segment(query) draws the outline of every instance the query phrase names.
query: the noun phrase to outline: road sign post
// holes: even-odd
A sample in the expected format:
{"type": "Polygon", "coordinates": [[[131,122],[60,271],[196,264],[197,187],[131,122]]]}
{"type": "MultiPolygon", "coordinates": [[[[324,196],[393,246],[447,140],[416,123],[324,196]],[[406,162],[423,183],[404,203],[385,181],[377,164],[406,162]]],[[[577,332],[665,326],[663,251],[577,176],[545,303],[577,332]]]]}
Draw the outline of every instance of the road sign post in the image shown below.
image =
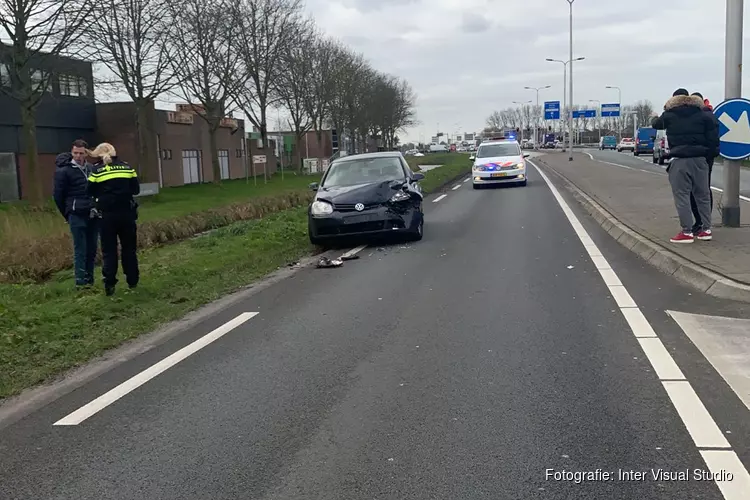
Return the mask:
{"type": "Polygon", "coordinates": [[[727,160],[724,164],[724,190],[722,198],[722,224],[728,227],[740,227],[740,200],[739,196],[740,174],[740,161],[750,155],[750,125],[748,125],[748,111],[750,111],[750,101],[741,98],[742,78],[743,30],[744,0],[726,0],[725,68],[725,102],[716,107],[715,114],[720,123],[720,154],[727,160]]]}
{"type": "Polygon", "coordinates": [[[601,117],[620,117],[620,103],[611,103],[609,104],[601,104],[601,117]]]}
{"type": "Polygon", "coordinates": [[[544,103],[544,120],[560,120],[560,101],[549,101],[544,103]]]}

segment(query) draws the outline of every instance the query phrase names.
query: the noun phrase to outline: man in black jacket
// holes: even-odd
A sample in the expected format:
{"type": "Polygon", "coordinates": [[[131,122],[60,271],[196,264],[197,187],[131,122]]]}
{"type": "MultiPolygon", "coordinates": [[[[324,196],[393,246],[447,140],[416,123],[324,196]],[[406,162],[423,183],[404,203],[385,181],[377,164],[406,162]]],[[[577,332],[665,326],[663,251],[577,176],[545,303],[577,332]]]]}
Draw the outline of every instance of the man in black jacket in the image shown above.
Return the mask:
{"type": "Polygon", "coordinates": [[[97,249],[97,244],[99,229],[99,219],[92,214],[93,202],[87,191],[87,179],[90,173],[91,167],[86,161],[87,145],[84,140],[78,140],[73,143],[71,153],[63,153],[57,156],[53,196],[58,209],[68,223],[71,231],[74,250],[75,281],[77,286],[88,286],[94,284],[94,267],[97,249]]]}
{"type": "Polygon", "coordinates": [[[115,148],[111,144],[103,143],[89,153],[92,157],[100,159],[88,179],[89,191],[95,200],[96,208],[101,212],[102,222],[101,232],[103,265],[103,276],[106,295],[114,295],[118,265],[118,239],[120,244],[122,265],[126,280],[131,289],[135,288],[139,281],[139,269],[137,257],[137,204],[134,198],[140,191],[140,184],[135,170],[129,165],[118,158],[115,148]]]}
{"type": "Polygon", "coordinates": [[[692,243],[695,238],[706,241],[712,239],[710,193],[707,156],[718,149],[719,143],[718,129],[714,121],[703,109],[703,99],[689,95],[686,89],[678,89],[664,106],[664,113],[653,120],[652,127],[661,130],[665,129],[670,148],[670,154],[673,158],[667,170],[682,231],[669,240],[674,243],[692,243]],[[695,198],[696,204],[701,220],[701,227],[696,235],[693,231],[694,222],[690,204],[691,193],[695,198]]]}
{"type": "MultiPolygon", "coordinates": [[[[702,220],[696,204],[694,197],[691,192],[691,208],[695,221],[693,228],[694,235],[700,231],[702,224],[702,220]]],[[[694,92],[692,95],[702,99],[704,104],[702,109],[713,119],[718,131],[719,123],[713,112],[713,108],[708,99],[704,99],[703,95],[698,92],[694,92]]],[[[706,158],[708,164],[709,174],[709,187],[711,184],[712,172],[715,158],[719,155],[718,145],[716,150],[709,153],[706,158]]],[[[713,194],[712,190],[709,190],[710,196],[710,203],[711,209],[713,212],[713,194]]]]}

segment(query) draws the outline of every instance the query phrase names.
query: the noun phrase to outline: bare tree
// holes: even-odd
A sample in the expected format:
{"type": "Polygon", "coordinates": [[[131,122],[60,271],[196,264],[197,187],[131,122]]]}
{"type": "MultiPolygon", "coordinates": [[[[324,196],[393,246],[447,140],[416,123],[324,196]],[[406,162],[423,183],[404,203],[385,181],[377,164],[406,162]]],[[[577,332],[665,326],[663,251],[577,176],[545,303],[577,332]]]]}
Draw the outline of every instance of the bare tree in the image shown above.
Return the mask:
{"type": "Polygon", "coordinates": [[[314,123],[308,112],[311,94],[313,94],[313,84],[308,78],[313,68],[313,64],[316,39],[314,32],[303,25],[297,28],[298,34],[294,45],[281,55],[278,76],[272,83],[272,90],[286,109],[290,117],[289,123],[295,134],[296,154],[296,167],[301,169],[302,161],[301,143],[307,132],[313,127],[314,123]]]}
{"type": "Polygon", "coordinates": [[[486,118],[486,126],[487,126],[485,130],[490,129],[487,131],[497,131],[501,130],[504,126],[504,117],[502,116],[502,112],[498,111],[494,111],[486,118]]]}
{"type": "Polygon", "coordinates": [[[138,169],[154,174],[158,163],[155,125],[152,120],[155,99],[174,89],[178,83],[171,65],[177,46],[171,42],[173,34],[169,0],[99,0],[94,3],[94,22],[89,27],[93,36],[87,37],[85,41],[93,50],[93,59],[101,63],[113,74],[135,104],[135,119],[137,134],[138,169]]]}
{"type": "Polygon", "coordinates": [[[307,115],[310,119],[316,132],[318,144],[322,143],[322,130],[330,108],[334,89],[333,74],[336,55],[340,53],[340,48],[336,41],[317,35],[311,53],[311,63],[310,72],[305,77],[310,86],[310,92],[306,95],[304,104],[307,115]]]}
{"type": "MultiPolygon", "coordinates": [[[[39,177],[38,146],[36,131],[36,110],[44,95],[51,90],[53,59],[66,55],[84,33],[92,5],[85,0],[0,0],[0,27],[4,33],[0,32],[0,51],[5,55],[10,86],[0,86],[0,91],[17,101],[20,107],[25,146],[29,201],[40,204],[43,200],[42,182],[39,177]]],[[[61,66],[59,59],[55,65],[61,66]]]]}
{"type": "Polygon", "coordinates": [[[363,108],[366,95],[363,89],[372,70],[362,55],[351,51],[345,48],[337,51],[334,67],[331,74],[332,92],[332,98],[329,104],[329,119],[333,126],[342,135],[346,134],[351,141],[350,146],[350,152],[354,152],[358,144],[363,144],[358,132],[358,118],[363,108]]]}
{"type": "Polygon", "coordinates": [[[207,122],[209,129],[211,158],[214,183],[221,184],[221,166],[219,162],[216,134],[224,119],[230,112],[231,98],[235,93],[238,80],[237,76],[241,71],[239,51],[235,50],[233,35],[239,30],[239,25],[235,24],[236,18],[230,10],[228,0],[170,0],[169,9],[174,25],[172,40],[172,69],[181,83],[179,89],[183,97],[190,103],[194,104],[193,111],[207,122]]]}
{"type": "Polygon", "coordinates": [[[637,123],[643,126],[650,126],[652,116],[655,112],[653,104],[647,100],[640,100],[633,105],[633,111],[637,113],[637,123]]]}
{"type": "Polygon", "coordinates": [[[300,29],[305,23],[302,19],[302,0],[231,0],[231,9],[238,24],[233,42],[237,47],[241,56],[242,70],[238,74],[243,85],[237,87],[234,98],[249,119],[260,131],[263,144],[267,145],[267,109],[276,103],[279,97],[274,94],[274,81],[281,77],[282,59],[295,46],[300,29]]]}

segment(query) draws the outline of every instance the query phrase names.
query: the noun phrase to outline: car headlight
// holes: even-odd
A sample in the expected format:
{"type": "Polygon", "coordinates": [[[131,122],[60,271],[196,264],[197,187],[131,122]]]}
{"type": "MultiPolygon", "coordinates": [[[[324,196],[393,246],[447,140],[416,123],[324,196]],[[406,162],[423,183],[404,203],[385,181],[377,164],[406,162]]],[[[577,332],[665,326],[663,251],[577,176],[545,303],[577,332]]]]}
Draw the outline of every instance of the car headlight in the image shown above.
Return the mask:
{"type": "Polygon", "coordinates": [[[524,169],[525,167],[525,165],[522,161],[520,164],[519,162],[516,166],[517,169],[524,169]]]}
{"type": "Polygon", "coordinates": [[[333,207],[330,203],[322,201],[314,201],[311,206],[311,213],[314,215],[325,215],[333,213],[333,207]]]}
{"type": "Polygon", "coordinates": [[[397,191],[393,196],[390,201],[393,202],[397,202],[406,201],[410,199],[410,195],[403,191],[397,191]]]}

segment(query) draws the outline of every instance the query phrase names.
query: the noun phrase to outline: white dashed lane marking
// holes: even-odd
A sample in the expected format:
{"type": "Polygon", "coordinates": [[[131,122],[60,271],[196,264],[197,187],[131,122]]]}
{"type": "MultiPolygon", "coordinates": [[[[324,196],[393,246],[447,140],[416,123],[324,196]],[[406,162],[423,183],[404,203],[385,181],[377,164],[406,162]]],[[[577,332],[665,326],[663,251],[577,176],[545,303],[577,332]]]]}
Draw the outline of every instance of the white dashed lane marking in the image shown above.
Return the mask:
{"type": "Polygon", "coordinates": [[[458,184],[456,185],[451,189],[455,191],[456,190],[460,188],[461,186],[461,184],[458,184]]]}
{"type": "Polygon", "coordinates": [[[447,197],[447,195],[446,194],[442,194],[433,200],[433,203],[436,203],[447,197]]]}
{"type": "Polygon", "coordinates": [[[663,344],[613,269],[599,250],[565,200],[543,171],[535,164],[530,162],[545,181],[596,267],[634,335],[661,382],[668,396],[699,451],[725,500],[747,500],[747,491],[750,491],[750,474],[732,449],[730,444],[669,352],[663,344]],[[732,475],[732,481],[724,481],[719,479],[728,473],[732,475]]]}

